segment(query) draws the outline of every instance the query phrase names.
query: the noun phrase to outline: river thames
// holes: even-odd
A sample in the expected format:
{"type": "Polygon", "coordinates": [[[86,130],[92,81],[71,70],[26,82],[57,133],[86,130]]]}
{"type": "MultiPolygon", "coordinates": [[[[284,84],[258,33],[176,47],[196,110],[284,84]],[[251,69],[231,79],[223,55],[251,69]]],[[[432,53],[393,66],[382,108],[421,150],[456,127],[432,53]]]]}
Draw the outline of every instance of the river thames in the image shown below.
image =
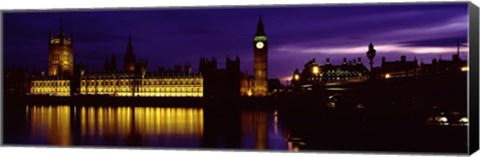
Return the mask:
{"type": "MultiPolygon", "coordinates": [[[[464,113],[453,109],[443,110],[433,108],[431,112],[419,114],[403,111],[398,111],[392,106],[376,109],[370,109],[372,101],[359,98],[354,94],[342,93],[318,98],[318,105],[305,105],[301,107],[286,106],[258,108],[200,107],[178,107],[158,104],[140,105],[133,104],[127,105],[104,104],[100,105],[40,104],[25,104],[7,105],[4,120],[4,143],[10,145],[88,147],[126,147],[176,149],[213,149],[285,151],[326,151],[331,150],[376,151],[402,151],[459,153],[467,151],[467,123],[458,123],[464,113]],[[342,105],[350,104],[350,108],[342,105]],[[441,120],[449,118],[446,122],[441,120]]],[[[414,103],[410,101],[387,100],[394,104],[414,103]]]]}

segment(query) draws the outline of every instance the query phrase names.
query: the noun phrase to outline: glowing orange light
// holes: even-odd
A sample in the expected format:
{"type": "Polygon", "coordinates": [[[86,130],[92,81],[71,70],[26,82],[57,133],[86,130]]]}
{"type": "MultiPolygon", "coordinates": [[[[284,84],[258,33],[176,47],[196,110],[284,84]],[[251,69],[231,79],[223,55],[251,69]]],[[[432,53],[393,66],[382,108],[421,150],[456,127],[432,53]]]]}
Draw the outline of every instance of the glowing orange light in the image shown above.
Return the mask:
{"type": "Polygon", "coordinates": [[[460,71],[465,72],[469,70],[469,67],[467,66],[465,66],[460,69],[462,70],[460,71]]]}
{"type": "Polygon", "coordinates": [[[459,122],[464,123],[468,123],[468,118],[464,117],[460,119],[459,122]]]}
{"type": "Polygon", "coordinates": [[[391,75],[387,73],[386,75],[385,73],[385,78],[388,79],[392,77],[391,75]]]}
{"type": "Polygon", "coordinates": [[[294,77],[295,80],[299,80],[300,78],[301,77],[297,74],[295,74],[294,77]]]}
{"type": "Polygon", "coordinates": [[[313,74],[317,74],[321,71],[320,70],[318,66],[314,66],[312,70],[313,74]]]}

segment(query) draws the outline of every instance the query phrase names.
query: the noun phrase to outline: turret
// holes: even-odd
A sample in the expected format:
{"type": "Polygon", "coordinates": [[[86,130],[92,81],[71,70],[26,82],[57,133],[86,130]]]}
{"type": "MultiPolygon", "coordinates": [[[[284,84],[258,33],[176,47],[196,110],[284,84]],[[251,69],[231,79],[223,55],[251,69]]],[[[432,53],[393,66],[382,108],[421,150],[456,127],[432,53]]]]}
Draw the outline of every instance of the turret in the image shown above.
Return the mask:
{"type": "Polygon", "coordinates": [[[257,25],[257,30],[256,34],[257,36],[260,35],[264,35],[265,37],[266,33],[264,31],[264,26],[263,24],[261,15],[260,15],[257,25]]]}
{"type": "Polygon", "coordinates": [[[112,54],[111,61],[111,71],[116,72],[117,70],[117,68],[115,56],[116,55],[112,54]]]}
{"type": "Polygon", "coordinates": [[[129,36],[128,44],[127,46],[127,50],[126,54],[124,58],[124,71],[127,72],[134,72],[135,70],[135,64],[136,66],[135,60],[136,62],[135,56],[133,50],[132,42],[131,40],[131,36],[129,36]]]}
{"type": "Polygon", "coordinates": [[[110,72],[110,64],[108,58],[105,60],[104,67],[104,72],[110,72]]]}
{"type": "Polygon", "coordinates": [[[74,66],[73,62],[74,57],[73,50],[73,36],[71,32],[69,38],[65,38],[63,26],[60,20],[60,30],[57,34],[57,36],[53,36],[51,30],[49,30],[48,35],[48,76],[57,76],[61,75],[72,76],[74,72],[74,66]]]}
{"type": "Polygon", "coordinates": [[[63,22],[61,18],[60,23],[60,32],[58,34],[58,38],[60,39],[60,43],[63,44],[64,42],[65,36],[63,28],[63,22]]]}

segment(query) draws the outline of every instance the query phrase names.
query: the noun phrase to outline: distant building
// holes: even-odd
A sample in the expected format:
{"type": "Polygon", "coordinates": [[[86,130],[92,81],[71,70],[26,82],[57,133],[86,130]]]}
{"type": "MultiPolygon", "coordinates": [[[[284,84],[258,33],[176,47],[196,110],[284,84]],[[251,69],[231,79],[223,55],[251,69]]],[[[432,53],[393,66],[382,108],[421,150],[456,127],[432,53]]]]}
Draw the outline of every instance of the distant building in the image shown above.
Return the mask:
{"type": "Polygon", "coordinates": [[[326,83],[338,82],[347,81],[364,81],[366,80],[370,77],[368,76],[369,72],[362,62],[361,57],[358,57],[358,60],[353,59],[353,61],[349,61],[347,64],[347,58],[343,58],[343,61],[341,65],[332,65],[329,60],[329,58],[326,59],[326,64],[320,67],[321,73],[321,81],[325,82],[326,83]]]}
{"type": "Polygon", "coordinates": [[[104,70],[102,71],[106,72],[113,73],[117,72],[117,65],[115,57],[116,56],[112,54],[111,59],[112,60],[108,60],[108,57],[106,60],[104,64],[104,70]]]}
{"type": "Polygon", "coordinates": [[[235,59],[226,58],[226,67],[222,69],[217,68],[217,59],[200,58],[199,73],[193,73],[190,64],[184,66],[176,64],[173,69],[166,69],[158,66],[158,72],[147,72],[148,61],[144,60],[137,60],[135,55],[131,37],[129,36],[126,52],[123,58],[123,68],[117,66],[117,62],[114,55],[106,59],[101,72],[92,72],[87,69],[86,65],[80,64],[73,66],[73,46],[72,34],[69,38],[65,38],[62,28],[57,38],[53,38],[49,32],[49,75],[34,76],[31,82],[30,94],[35,95],[69,96],[78,95],[138,96],[167,97],[225,97],[248,96],[269,96],[269,85],[275,87],[279,86],[277,82],[268,82],[268,42],[261,17],[257,24],[257,29],[253,41],[254,63],[254,73],[252,77],[245,73],[240,72],[240,60],[237,56],[235,59]]]}
{"type": "Polygon", "coordinates": [[[423,75],[430,75],[442,73],[451,73],[466,72],[470,69],[468,69],[467,61],[465,60],[461,60],[460,55],[460,42],[457,42],[457,53],[452,55],[451,60],[443,60],[442,58],[436,59],[432,59],[432,63],[430,64],[424,64],[422,61],[420,70],[418,71],[423,75]]]}
{"type": "Polygon", "coordinates": [[[184,73],[180,74],[158,73],[147,73],[141,77],[136,76],[132,74],[123,73],[117,74],[100,73],[98,74],[92,74],[82,77],[81,84],[80,94],[85,95],[99,95],[122,96],[160,97],[203,97],[203,79],[201,75],[197,74],[191,74],[184,73]]]}
{"type": "Polygon", "coordinates": [[[460,42],[457,45],[457,53],[452,55],[451,60],[447,60],[440,58],[436,59],[432,59],[431,64],[426,64],[422,63],[418,64],[417,58],[411,61],[407,61],[406,56],[401,56],[399,61],[394,61],[390,62],[386,61],[385,57],[382,57],[382,63],[380,67],[376,69],[378,79],[379,78],[387,79],[404,78],[408,78],[421,77],[433,75],[444,74],[450,74],[466,72],[468,71],[468,66],[466,60],[461,60],[460,55],[460,42]]]}
{"type": "Polygon", "coordinates": [[[351,61],[347,63],[347,59],[344,57],[342,65],[332,65],[328,57],[325,64],[321,66],[316,63],[315,59],[311,60],[304,65],[304,69],[300,72],[300,70],[296,69],[293,74],[291,82],[293,87],[296,89],[307,90],[312,90],[316,87],[326,85],[330,83],[340,83],[359,82],[367,80],[369,72],[366,68],[361,61],[361,57],[357,60],[351,61]]]}
{"type": "Polygon", "coordinates": [[[378,74],[379,77],[387,79],[393,78],[397,78],[414,77],[418,74],[417,69],[419,68],[417,59],[416,58],[412,61],[408,61],[406,60],[406,56],[401,56],[401,57],[400,61],[394,61],[390,62],[386,61],[385,57],[382,57],[382,63],[380,68],[377,74],[378,74]]]}
{"type": "MultiPolygon", "coordinates": [[[[133,96],[150,97],[203,97],[203,76],[199,73],[192,73],[189,65],[185,65],[185,71],[167,72],[148,72],[147,69],[148,62],[143,60],[135,60],[131,38],[129,38],[126,54],[124,60],[124,67],[123,71],[118,71],[114,55],[110,60],[106,59],[103,71],[99,72],[89,72],[85,66],[80,64],[73,71],[73,66],[68,66],[67,70],[61,71],[52,71],[49,76],[35,76],[31,82],[30,94],[35,95],[65,96],[78,95],[97,95],[120,96],[125,96],[129,97],[133,96]]],[[[71,40],[68,40],[67,44],[72,45],[71,40]]],[[[73,52],[68,54],[73,58],[73,52]]],[[[73,61],[72,58],[66,62],[73,61]]],[[[61,63],[58,67],[63,67],[61,63]]]]}
{"type": "Polygon", "coordinates": [[[61,27],[59,32],[56,37],[52,36],[51,31],[49,31],[48,36],[48,75],[53,76],[62,75],[69,76],[73,75],[73,58],[74,60],[73,53],[73,36],[71,32],[68,38],[64,35],[63,27],[61,27]]]}
{"type": "MultiPolygon", "coordinates": [[[[149,73],[143,77],[138,77],[132,74],[120,73],[91,73],[81,77],[80,95],[99,95],[118,96],[122,97],[126,96],[157,97],[203,97],[203,79],[201,75],[197,74],[174,74],[176,75],[165,73],[149,73]]],[[[70,89],[70,80],[60,77],[47,77],[33,80],[32,82],[31,94],[36,95],[67,96],[71,96],[70,89]]]]}
{"type": "Polygon", "coordinates": [[[37,77],[32,80],[30,94],[35,95],[40,95],[59,96],[70,96],[70,83],[71,83],[70,79],[62,76],[46,76],[42,77],[37,77]]]}
{"type": "Polygon", "coordinates": [[[450,73],[467,72],[468,70],[467,61],[465,60],[461,60],[459,56],[459,54],[456,54],[452,55],[452,60],[444,60],[440,58],[438,60],[436,59],[432,59],[432,63],[431,64],[427,64],[421,63],[421,66],[419,70],[419,73],[423,75],[430,75],[446,73],[450,73]]]}
{"type": "Polygon", "coordinates": [[[254,37],[253,45],[254,55],[254,81],[253,96],[267,96],[268,92],[268,80],[267,82],[268,76],[268,46],[269,46],[266,34],[264,30],[264,26],[261,17],[260,17],[257,25],[257,29],[256,33],[254,37]]]}
{"type": "Polygon", "coordinates": [[[226,59],[226,65],[225,69],[219,69],[217,66],[217,59],[215,58],[210,59],[203,57],[200,60],[199,68],[204,80],[204,88],[205,86],[204,95],[207,97],[235,97],[240,96],[241,90],[240,88],[241,84],[240,59],[237,56],[234,61],[228,57],[226,59]]]}
{"type": "Polygon", "coordinates": [[[4,94],[9,95],[24,95],[29,91],[30,85],[30,76],[29,76],[27,68],[19,66],[15,66],[13,67],[4,67],[3,74],[3,90],[4,94]]]}
{"type": "Polygon", "coordinates": [[[269,79],[268,82],[268,89],[269,87],[268,92],[272,95],[273,95],[277,93],[282,92],[286,89],[285,88],[281,83],[280,79],[276,78],[277,79],[269,79]]]}
{"type": "Polygon", "coordinates": [[[240,95],[243,96],[253,96],[254,86],[254,76],[248,75],[248,73],[247,72],[243,72],[242,74],[241,72],[241,78],[240,95]]]}
{"type": "Polygon", "coordinates": [[[129,36],[129,38],[127,48],[127,52],[125,56],[124,57],[124,66],[123,71],[126,72],[131,73],[135,71],[135,65],[136,59],[133,50],[133,48],[131,40],[131,36],[129,36]]]}

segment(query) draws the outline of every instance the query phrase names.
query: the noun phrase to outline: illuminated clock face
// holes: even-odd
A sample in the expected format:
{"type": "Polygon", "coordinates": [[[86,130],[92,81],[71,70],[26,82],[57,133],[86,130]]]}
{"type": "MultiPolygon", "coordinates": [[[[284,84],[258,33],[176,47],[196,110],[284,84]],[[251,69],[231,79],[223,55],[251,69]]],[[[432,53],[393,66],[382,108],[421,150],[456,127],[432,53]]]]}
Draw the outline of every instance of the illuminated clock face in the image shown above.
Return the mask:
{"type": "Polygon", "coordinates": [[[256,43],[256,48],[261,49],[264,47],[264,43],[260,41],[256,43]]]}

